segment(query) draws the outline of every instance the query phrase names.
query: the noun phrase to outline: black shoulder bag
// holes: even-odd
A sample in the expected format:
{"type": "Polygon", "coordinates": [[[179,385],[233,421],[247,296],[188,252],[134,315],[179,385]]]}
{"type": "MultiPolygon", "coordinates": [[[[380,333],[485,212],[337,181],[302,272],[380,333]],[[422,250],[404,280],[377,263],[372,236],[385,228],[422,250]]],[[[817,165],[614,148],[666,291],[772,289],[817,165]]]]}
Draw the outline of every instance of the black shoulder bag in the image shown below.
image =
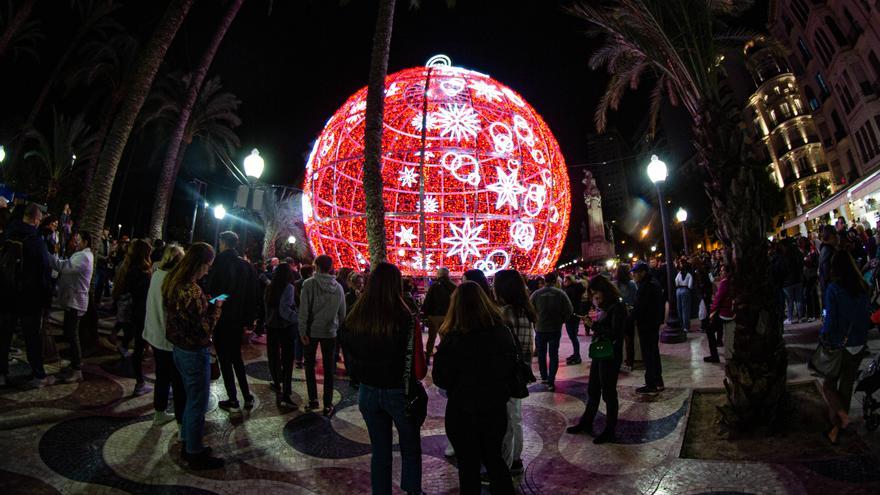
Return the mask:
{"type": "Polygon", "coordinates": [[[521,355],[521,345],[515,332],[508,326],[506,326],[511,335],[514,345],[513,353],[514,365],[514,372],[511,380],[510,387],[511,398],[523,399],[529,396],[528,385],[537,381],[535,376],[529,363],[524,362],[521,355]]]}
{"type": "Polygon", "coordinates": [[[414,377],[414,339],[417,326],[415,316],[412,322],[411,333],[408,340],[404,371],[405,411],[406,415],[413,420],[420,429],[427,417],[427,407],[428,399],[427,394],[421,382],[414,377]]]}

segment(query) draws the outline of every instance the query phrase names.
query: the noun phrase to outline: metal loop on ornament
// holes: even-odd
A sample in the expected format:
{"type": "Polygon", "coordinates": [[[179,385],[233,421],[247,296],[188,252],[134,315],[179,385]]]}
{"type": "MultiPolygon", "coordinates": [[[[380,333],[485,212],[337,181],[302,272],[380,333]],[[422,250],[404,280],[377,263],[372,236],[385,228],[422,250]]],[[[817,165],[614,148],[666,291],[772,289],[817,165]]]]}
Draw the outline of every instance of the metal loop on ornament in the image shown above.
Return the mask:
{"type": "Polygon", "coordinates": [[[495,152],[504,154],[512,152],[514,150],[513,133],[509,126],[500,122],[493,122],[488,129],[493,142],[495,152]]]}
{"type": "Polygon", "coordinates": [[[520,170],[521,166],[521,162],[517,159],[508,159],[507,162],[507,166],[508,170],[512,172],[516,172],[520,170]]]}
{"type": "Polygon", "coordinates": [[[473,156],[466,154],[460,154],[453,152],[447,152],[441,159],[441,165],[452,174],[455,178],[461,182],[468,183],[473,186],[477,186],[481,180],[479,165],[478,160],[473,156]],[[465,177],[461,176],[458,172],[461,168],[471,165],[473,170],[465,177]],[[450,164],[448,160],[450,156],[453,157],[450,164]]]}
{"type": "Polygon", "coordinates": [[[502,250],[495,250],[488,254],[485,259],[476,261],[473,268],[483,271],[486,276],[492,276],[498,272],[507,268],[510,262],[510,257],[508,253],[502,250]],[[497,256],[501,256],[504,258],[504,262],[500,265],[493,260],[497,256]]]}
{"type": "Polygon", "coordinates": [[[446,55],[442,54],[438,54],[429,58],[425,65],[428,67],[447,67],[452,66],[451,59],[446,55]]]}
{"type": "Polygon", "coordinates": [[[534,225],[528,224],[522,221],[518,221],[510,225],[510,235],[512,240],[517,247],[524,249],[529,250],[533,247],[534,243],[535,229],[534,225]]]}
{"type": "Polygon", "coordinates": [[[526,193],[523,205],[524,213],[532,218],[537,217],[544,205],[546,198],[546,190],[545,186],[538,184],[529,184],[529,187],[526,193]],[[530,203],[536,207],[529,207],[530,203]]]}

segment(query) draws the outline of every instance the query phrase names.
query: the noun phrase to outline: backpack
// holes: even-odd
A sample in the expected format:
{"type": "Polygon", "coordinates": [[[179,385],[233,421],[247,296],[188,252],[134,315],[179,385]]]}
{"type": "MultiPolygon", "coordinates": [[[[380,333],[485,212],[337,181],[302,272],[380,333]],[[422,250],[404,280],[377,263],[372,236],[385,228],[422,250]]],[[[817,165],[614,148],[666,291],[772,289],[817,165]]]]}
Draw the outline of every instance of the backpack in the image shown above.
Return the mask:
{"type": "Polygon", "coordinates": [[[0,247],[0,297],[5,298],[13,297],[21,293],[23,286],[23,270],[24,266],[23,247],[23,240],[6,239],[0,247]]]}

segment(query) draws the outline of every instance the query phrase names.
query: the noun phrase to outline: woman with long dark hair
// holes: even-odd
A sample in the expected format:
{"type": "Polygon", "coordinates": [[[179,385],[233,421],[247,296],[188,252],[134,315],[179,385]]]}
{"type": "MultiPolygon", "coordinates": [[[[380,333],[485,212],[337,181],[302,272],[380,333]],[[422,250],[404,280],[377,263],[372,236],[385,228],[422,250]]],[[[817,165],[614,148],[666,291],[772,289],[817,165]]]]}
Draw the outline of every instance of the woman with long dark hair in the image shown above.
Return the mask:
{"type": "Polygon", "coordinates": [[[448,312],[439,332],[443,337],[435,355],[432,378],[435,385],[447,391],[448,398],[445,417],[446,433],[455,451],[459,473],[460,489],[462,494],[480,493],[480,464],[487,468],[492,494],[506,494],[514,492],[509,469],[502,453],[502,447],[507,428],[507,403],[511,396],[510,385],[514,379],[516,351],[514,340],[498,308],[476,282],[467,281],[460,284],[452,296],[448,312]]]}
{"type": "Polygon", "coordinates": [[[223,466],[225,461],[211,455],[211,448],[203,445],[205,416],[210,394],[210,384],[211,336],[221,313],[222,301],[210,302],[197,283],[208,274],[214,259],[214,249],[206,243],[195,243],[182,259],[166,277],[162,285],[162,295],[166,313],[166,336],[173,345],[173,355],[174,363],[181,375],[185,390],[186,400],[181,427],[182,455],[192,469],[215,469],[223,466]]]}
{"type": "Polygon", "coordinates": [[[820,341],[826,348],[839,349],[842,354],[839,367],[835,374],[823,376],[822,389],[832,426],[825,434],[831,444],[837,444],[840,431],[848,428],[850,424],[849,412],[854,384],[862,358],[866,351],[867,333],[870,323],[868,285],[860,274],[852,257],[847,251],[836,251],[830,260],[830,282],[825,292],[823,325],[820,330],[820,341]]]}
{"type": "MultiPolygon", "coordinates": [[[[534,325],[537,319],[534,308],[529,298],[528,290],[521,274],[515,270],[503,270],[496,273],[494,280],[494,289],[497,303],[501,308],[503,320],[513,331],[519,344],[520,358],[527,363],[531,363],[534,344],[534,325]]],[[[524,468],[521,456],[523,448],[523,439],[522,410],[521,399],[511,397],[507,404],[508,425],[503,444],[503,453],[512,475],[518,475],[522,473],[524,468]]]]}
{"type": "Polygon", "coordinates": [[[480,286],[488,297],[490,301],[494,302],[494,296],[490,288],[486,274],[482,270],[476,269],[471,269],[463,272],[463,281],[470,281],[474,282],[480,286]]]}
{"type": "Polygon", "coordinates": [[[134,351],[131,357],[132,368],[136,382],[133,395],[138,396],[150,391],[145,384],[142,368],[142,362],[145,344],[143,338],[143,333],[146,316],[146,305],[152,269],[151,253],[153,247],[144,239],[135,239],[130,245],[123,261],[116,273],[112,295],[118,302],[117,304],[129,305],[129,322],[123,327],[124,335],[121,350],[127,356],[128,343],[134,338],[134,351]]]}
{"type": "Polygon", "coordinates": [[[615,432],[618,415],[617,379],[622,359],[623,336],[627,310],[621,300],[620,293],[615,285],[605,277],[598,275],[590,279],[590,289],[593,300],[594,308],[584,320],[585,325],[591,327],[593,332],[592,343],[602,342],[611,345],[611,354],[602,357],[592,356],[587,394],[588,398],[585,411],[577,424],[568,428],[566,432],[574,434],[585,432],[592,435],[592,425],[598,410],[600,398],[604,400],[606,405],[606,425],[604,431],[593,439],[595,444],[614,442],[616,438],[615,432]]]}
{"type": "MultiPolygon", "coordinates": [[[[415,327],[414,315],[403,299],[401,273],[397,267],[389,263],[379,263],[370,275],[365,289],[347,316],[345,323],[344,345],[348,350],[354,374],[360,382],[358,404],[369,433],[371,446],[371,472],[372,494],[386,494],[392,492],[392,424],[397,428],[402,462],[400,487],[408,494],[421,494],[421,464],[420,425],[407,415],[404,376],[408,351],[415,327]]],[[[422,346],[418,344],[413,346],[413,353],[424,353],[422,346]]]]}
{"type": "Polygon", "coordinates": [[[294,355],[294,343],[298,336],[298,315],[294,298],[293,273],[289,265],[285,263],[277,267],[270,283],[265,290],[265,307],[267,334],[267,358],[272,382],[271,387],[277,394],[276,405],[292,408],[298,407],[291,398],[292,390],[292,379],[294,355]]]}

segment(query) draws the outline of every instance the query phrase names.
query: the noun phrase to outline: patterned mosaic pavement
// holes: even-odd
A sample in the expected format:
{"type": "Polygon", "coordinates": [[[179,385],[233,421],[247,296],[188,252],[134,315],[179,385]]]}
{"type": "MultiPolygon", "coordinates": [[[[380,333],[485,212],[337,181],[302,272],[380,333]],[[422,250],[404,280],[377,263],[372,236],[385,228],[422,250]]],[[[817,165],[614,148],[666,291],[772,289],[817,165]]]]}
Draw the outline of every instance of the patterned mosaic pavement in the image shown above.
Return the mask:
{"type": "MultiPolygon", "coordinates": [[[[335,395],[339,412],[331,419],[300,411],[281,413],[275,406],[262,345],[244,346],[249,378],[258,402],[253,411],[232,417],[215,406],[225,395],[220,381],[213,382],[206,441],[228,462],[224,470],[192,473],[181,459],[175,422],[157,428],[152,422],[152,394],[132,398],[133,381],[117,354],[87,358],[85,383],[53,386],[39,390],[0,389],[0,494],[87,493],[91,494],[232,493],[358,494],[369,492],[369,438],[357,408],[356,392],[341,380],[335,395]]],[[[723,367],[702,363],[706,347],[704,334],[694,333],[685,344],[661,346],[666,390],[654,399],[636,397],[632,389],[642,384],[642,371],[620,375],[621,410],[617,444],[595,446],[589,437],[565,435],[564,429],[581,414],[585,402],[587,364],[561,367],[555,394],[536,384],[524,404],[526,472],[516,480],[522,493],[564,494],[575,493],[677,493],[880,493],[879,441],[861,427],[858,434],[874,453],[870,457],[756,464],[679,458],[691,389],[721,386],[723,367]]],[[[442,454],[446,445],[443,426],[444,397],[428,380],[429,416],[423,430],[423,488],[428,494],[458,493],[455,465],[442,454]]],[[[816,339],[816,324],[788,328],[787,339],[792,363],[802,363],[816,339]]],[[[811,380],[803,364],[791,364],[788,374],[791,382],[811,380]]],[[[304,403],[305,387],[301,369],[295,371],[295,402],[304,403]]],[[[570,355],[570,345],[564,336],[560,356],[570,355]]],[[[400,458],[395,456],[395,484],[399,481],[400,458]]],[[[872,352],[880,351],[880,341],[874,334],[872,352]]],[[[854,400],[854,418],[862,416],[854,400]]],[[[63,362],[49,366],[56,370],[63,362]]]]}

